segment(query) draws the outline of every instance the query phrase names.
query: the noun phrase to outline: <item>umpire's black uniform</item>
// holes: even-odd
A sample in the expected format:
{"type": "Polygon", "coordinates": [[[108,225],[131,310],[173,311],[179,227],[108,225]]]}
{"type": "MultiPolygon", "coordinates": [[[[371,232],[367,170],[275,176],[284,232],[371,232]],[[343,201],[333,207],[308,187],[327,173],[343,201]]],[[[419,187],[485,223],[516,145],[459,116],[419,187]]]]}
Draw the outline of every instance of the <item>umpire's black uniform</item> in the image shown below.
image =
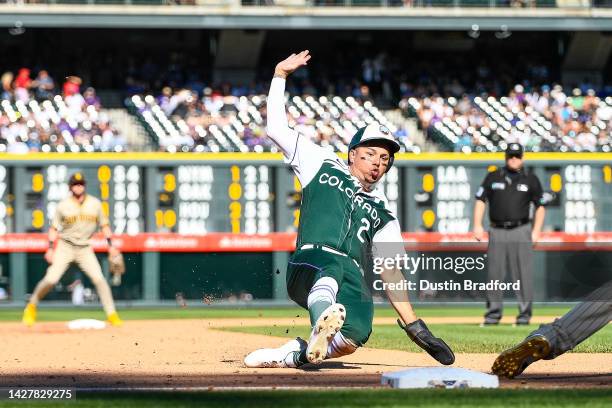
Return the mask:
{"type": "MultiPolygon", "coordinates": [[[[508,269],[513,282],[521,280],[521,290],[516,293],[519,303],[519,313],[516,324],[528,324],[531,317],[533,294],[532,261],[533,252],[531,238],[530,203],[534,203],[536,208],[542,205],[542,187],[536,175],[525,173],[524,168],[514,172],[506,166],[488,174],[485,178],[476,194],[476,199],[489,203],[489,217],[490,221],[488,255],[488,280],[504,281],[508,269]]],[[[499,291],[489,291],[487,295],[487,311],[484,324],[497,324],[501,318],[503,310],[503,294],[499,291]]],[[[514,156],[522,158],[523,148],[517,143],[511,143],[506,151],[506,158],[514,156]]]]}

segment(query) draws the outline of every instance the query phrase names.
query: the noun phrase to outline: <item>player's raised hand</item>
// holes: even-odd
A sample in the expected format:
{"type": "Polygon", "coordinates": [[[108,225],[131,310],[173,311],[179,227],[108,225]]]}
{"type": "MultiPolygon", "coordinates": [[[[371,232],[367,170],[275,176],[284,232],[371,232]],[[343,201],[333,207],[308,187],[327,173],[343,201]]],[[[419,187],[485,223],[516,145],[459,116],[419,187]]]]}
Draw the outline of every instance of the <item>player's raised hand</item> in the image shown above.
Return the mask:
{"type": "Polygon", "coordinates": [[[292,54],[287,58],[276,65],[275,70],[275,76],[279,76],[285,78],[290,74],[302,66],[306,66],[311,57],[308,50],[305,50],[297,54],[292,54]]]}

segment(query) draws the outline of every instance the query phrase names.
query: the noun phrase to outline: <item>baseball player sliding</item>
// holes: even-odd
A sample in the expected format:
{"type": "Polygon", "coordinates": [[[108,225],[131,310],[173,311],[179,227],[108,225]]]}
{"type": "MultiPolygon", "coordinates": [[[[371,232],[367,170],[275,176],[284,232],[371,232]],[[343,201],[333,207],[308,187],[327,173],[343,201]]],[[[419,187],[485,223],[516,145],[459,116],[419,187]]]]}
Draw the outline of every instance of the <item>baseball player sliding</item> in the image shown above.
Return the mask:
{"type": "Polygon", "coordinates": [[[112,245],[111,238],[112,234],[108,219],[104,213],[100,200],[86,193],[86,182],[82,174],[78,172],[70,176],[69,185],[71,195],[59,202],[48,234],[49,238],[49,247],[44,256],[46,261],[50,264],[44,277],[37,285],[24,311],[22,322],[30,327],[35,323],[38,302],[56,285],[71,263],[75,262],[91,280],[95,286],[107,317],[107,321],[114,326],[119,326],[123,323],[116,312],[110,288],[103,275],[100,266],[89,240],[99,225],[108,243],[109,258],[120,257],[120,251],[112,245]]]}
{"type": "MultiPolygon", "coordinates": [[[[397,252],[404,251],[399,221],[389,209],[383,189],[377,184],[392,165],[395,153],[401,148],[387,128],[374,123],[358,130],[349,145],[348,166],[332,152],[316,145],[306,137],[289,128],[284,103],[285,80],[288,75],[308,62],[311,57],[307,50],[281,61],[276,67],[267,101],[267,133],[283,152],[286,162],[291,165],[303,188],[297,247],[289,262],[287,273],[287,286],[290,297],[309,312],[312,329],[308,343],[299,337],[276,349],[260,349],[249,354],[244,361],[247,367],[298,367],[307,363],[318,364],[324,360],[350,354],[367,341],[371,333],[373,316],[373,302],[362,271],[369,248],[379,255],[390,248],[397,252]]],[[[454,363],[454,354],[444,341],[433,336],[423,321],[416,317],[405,291],[387,291],[387,295],[400,317],[399,324],[411,339],[441,363],[447,365],[454,363]]],[[[381,275],[383,282],[396,283],[404,278],[398,269],[387,269],[381,275]]]]}

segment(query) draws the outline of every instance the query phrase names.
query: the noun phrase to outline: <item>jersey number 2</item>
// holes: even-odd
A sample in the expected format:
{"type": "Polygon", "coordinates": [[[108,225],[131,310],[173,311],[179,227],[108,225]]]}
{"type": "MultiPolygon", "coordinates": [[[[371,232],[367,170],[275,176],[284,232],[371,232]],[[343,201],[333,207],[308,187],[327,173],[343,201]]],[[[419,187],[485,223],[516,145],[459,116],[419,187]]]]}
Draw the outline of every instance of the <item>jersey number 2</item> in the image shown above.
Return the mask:
{"type": "Polygon", "coordinates": [[[369,230],[370,226],[371,225],[369,220],[365,218],[362,218],[361,221],[362,225],[359,229],[357,233],[357,237],[361,243],[365,243],[365,240],[363,236],[363,233],[369,230]]]}

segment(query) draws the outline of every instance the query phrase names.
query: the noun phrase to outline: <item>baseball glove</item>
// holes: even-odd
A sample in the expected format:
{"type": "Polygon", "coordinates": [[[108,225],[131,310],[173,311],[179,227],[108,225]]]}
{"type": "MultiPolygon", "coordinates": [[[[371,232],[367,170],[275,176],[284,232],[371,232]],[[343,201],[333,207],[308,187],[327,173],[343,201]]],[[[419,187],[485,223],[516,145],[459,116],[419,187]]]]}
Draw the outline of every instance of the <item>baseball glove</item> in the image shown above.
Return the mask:
{"type": "Polygon", "coordinates": [[[123,255],[120,253],[113,257],[109,256],[109,270],[112,275],[112,282],[113,286],[117,286],[121,284],[121,280],[122,276],[125,272],[126,269],[124,260],[123,255]]]}
{"type": "Polygon", "coordinates": [[[439,362],[444,365],[450,365],[454,363],[455,359],[454,353],[448,345],[441,339],[434,336],[423,321],[419,319],[414,322],[407,325],[403,324],[399,318],[397,321],[399,325],[407,334],[409,338],[439,362]]]}

